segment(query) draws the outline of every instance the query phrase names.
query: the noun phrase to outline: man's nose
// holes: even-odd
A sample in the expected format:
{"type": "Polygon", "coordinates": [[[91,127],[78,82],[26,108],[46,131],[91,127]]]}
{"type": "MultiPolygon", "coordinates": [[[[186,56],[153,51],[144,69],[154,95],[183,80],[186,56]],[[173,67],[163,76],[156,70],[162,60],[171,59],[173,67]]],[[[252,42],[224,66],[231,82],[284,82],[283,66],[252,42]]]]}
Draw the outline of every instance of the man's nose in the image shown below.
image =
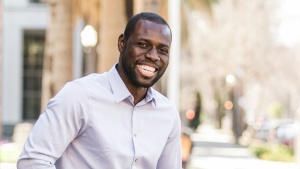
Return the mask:
{"type": "Polygon", "coordinates": [[[153,60],[151,61],[156,61],[160,60],[160,58],[158,54],[157,50],[154,46],[153,48],[149,49],[149,51],[147,52],[145,56],[146,56],[146,58],[153,60]]]}

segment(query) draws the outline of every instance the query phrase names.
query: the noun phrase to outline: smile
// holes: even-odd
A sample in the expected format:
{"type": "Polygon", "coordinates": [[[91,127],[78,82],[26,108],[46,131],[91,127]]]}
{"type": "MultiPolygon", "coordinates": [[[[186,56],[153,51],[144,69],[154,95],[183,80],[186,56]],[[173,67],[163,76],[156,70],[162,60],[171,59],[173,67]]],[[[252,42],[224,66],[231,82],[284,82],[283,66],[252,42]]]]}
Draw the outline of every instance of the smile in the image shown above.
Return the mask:
{"type": "Polygon", "coordinates": [[[142,73],[141,74],[147,77],[151,77],[155,74],[155,70],[157,70],[153,67],[145,65],[137,65],[138,70],[142,73]]]}

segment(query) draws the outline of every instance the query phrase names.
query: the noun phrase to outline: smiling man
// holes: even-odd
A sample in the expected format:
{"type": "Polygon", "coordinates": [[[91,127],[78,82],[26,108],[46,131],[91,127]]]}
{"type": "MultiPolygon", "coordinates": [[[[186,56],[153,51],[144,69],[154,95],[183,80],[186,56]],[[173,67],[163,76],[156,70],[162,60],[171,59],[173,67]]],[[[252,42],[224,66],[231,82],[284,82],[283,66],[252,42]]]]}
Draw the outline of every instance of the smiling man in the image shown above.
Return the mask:
{"type": "Polygon", "coordinates": [[[172,38],[171,31],[165,20],[157,14],[151,13],[141,13],[132,17],[127,24],[124,33],[119,36],[118,43],[118,49],[120,53],[119,62],[106,73],[102,74],[93,74],[71,82],[67,83],[57,95],[50,100],[44,112],[39,118],[25,144],[24,149],[18,160],[18,169],[56,169],[73,169],[77,168],[84,169],[181,169],[180,118],[175,106],[165,97],[151,87],[161,78],[167,68],[169,60],[169,54],[172,38]]]}

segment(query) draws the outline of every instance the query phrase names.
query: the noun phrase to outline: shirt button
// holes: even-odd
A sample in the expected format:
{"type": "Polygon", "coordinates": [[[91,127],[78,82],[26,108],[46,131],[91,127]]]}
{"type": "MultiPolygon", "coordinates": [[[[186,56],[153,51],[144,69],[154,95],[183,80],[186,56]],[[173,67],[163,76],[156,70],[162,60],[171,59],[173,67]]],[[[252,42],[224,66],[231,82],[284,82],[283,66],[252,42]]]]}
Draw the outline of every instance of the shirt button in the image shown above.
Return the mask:
{"type": "Polygon", "coordinates": [[[137,157],[134,161],[135,162],[139,161],[138,160],[137,157]]]}
{"type": "Polygon", "coordinates": [[[133,134],[135,138],[137,135],[136,133],[133,134]]]}

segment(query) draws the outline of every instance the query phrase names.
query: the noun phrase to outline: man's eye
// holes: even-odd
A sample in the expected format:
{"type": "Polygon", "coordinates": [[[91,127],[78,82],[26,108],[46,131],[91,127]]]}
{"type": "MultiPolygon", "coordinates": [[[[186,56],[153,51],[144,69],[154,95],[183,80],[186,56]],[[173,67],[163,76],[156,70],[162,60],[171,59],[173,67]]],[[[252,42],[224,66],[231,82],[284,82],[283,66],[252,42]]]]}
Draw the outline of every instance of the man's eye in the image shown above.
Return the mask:
{"type": "Polygon", "coordinates": [[[168,54],[170,52],[166,49],[163,48],[159,50],[160,52],[164,54],[168,54]]]}
{"type": "Polygon", "coordinates": [[[147,46],[147,44],[143,43],[138,43],[139,46],[143,48],[146,48],[147,46]]]}

